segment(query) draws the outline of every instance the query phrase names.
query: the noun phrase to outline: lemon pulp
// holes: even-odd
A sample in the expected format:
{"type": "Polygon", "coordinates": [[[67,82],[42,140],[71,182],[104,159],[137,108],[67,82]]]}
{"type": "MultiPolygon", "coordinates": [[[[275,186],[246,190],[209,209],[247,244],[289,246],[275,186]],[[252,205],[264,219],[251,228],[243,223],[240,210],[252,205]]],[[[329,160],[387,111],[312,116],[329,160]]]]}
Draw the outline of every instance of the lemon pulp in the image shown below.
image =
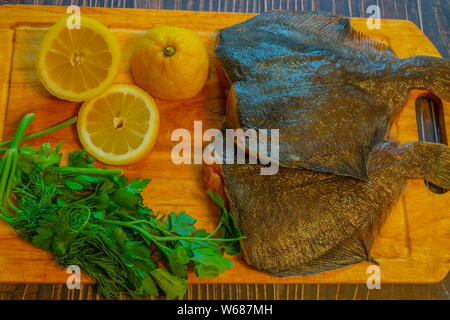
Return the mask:
{"type": "Polygon", "coordinates": [[[96,20],[85,17],[80,17],[80,29],[69,29],[66,24],[67,18],[61,20],[51,27],[42,40],[39,48],[37,62],[37,73],[44,87],[52,94],[59,98],[72,101],[82,101],[91,99],[100,94],[112,84],[119,71],[120,49],[117,41],[111,31],[96,20]]]}
{"type": "Polygon", "coordinates": [[[100,96],[90,101],[85,102],[80,109],[77,127],[81,143],[86,150],[97,159],[107,164],[127,164],[137,161],[154,147],[159,129],[159,112],[153,99],[147,93],[135,86],[125,85],[114,85],[100,96]]]}

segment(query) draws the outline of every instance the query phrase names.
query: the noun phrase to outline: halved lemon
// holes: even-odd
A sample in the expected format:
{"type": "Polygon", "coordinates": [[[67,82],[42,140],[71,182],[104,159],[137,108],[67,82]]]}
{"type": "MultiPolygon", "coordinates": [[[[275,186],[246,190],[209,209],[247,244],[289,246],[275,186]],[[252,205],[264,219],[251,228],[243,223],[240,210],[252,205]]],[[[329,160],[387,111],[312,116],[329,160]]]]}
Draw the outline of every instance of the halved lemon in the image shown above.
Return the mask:
{"type": "Polygon", "coordinates": [[[99,160],[106,164],[119,165],[128,164],[138,161],[152,149],[156,142],[159,129],[159,113],[153,98],[140,88],[130,85],[113,85],[101,95],[83,104],[79,112],[77,124],[78,134],[81,142],[86,151],[99,160]]]}
{"type": "Polygon", "coordinates": [[[44,87],[52,94],[61,99],[72,101],[82,101],[89,100],[97,96],[107,89],[114,81],[119,71],[120,55],[120,48],[117,40],[109,29],[94,19],[80,16],[80,29],[68,29],[67,24],[67,18],[63,18],[49,29],[40,44],[37,59],[37,73],[44,87]]]}

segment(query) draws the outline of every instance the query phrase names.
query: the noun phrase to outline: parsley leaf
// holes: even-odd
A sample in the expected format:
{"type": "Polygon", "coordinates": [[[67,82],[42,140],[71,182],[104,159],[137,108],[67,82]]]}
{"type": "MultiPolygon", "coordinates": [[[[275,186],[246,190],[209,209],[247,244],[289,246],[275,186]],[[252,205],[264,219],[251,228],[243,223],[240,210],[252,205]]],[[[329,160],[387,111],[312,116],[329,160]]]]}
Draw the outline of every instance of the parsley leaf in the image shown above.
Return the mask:
{"type": "Polygon", "coordinates": [[[94,168],[93,164],[91,163],[95,162],[95,158],[88,154],[85,150],[82,150],[78,152],[73,152],[69,154],[68,159],[68,166],[84,168],[94,168]]]}
{"type": "MultiPolygon", "coordinates": [[[[134,179],[127,185],[125,185],[115,191],[112,198],[118,205],[128,208],[133,208],[138,204],[142,203],[143,199],[140,193],[141,193],[146,186],[147,186],[151,179],[144,179],[140,180],[138,179],[134,179]]],[[[123,180],[120,180],[121,185],[123,182],[123,180]]]]}
{"type": "Polygon", "coordinates": [[[195,268],[196,274],[201,278],[209,277],[211,278],[215,277],[229,269],[233,266],[233,262],[227,258],[217,255],[214,250],[210,248],[201,247],[194,250],[193,249],[194,257],[191,259],[197,263],[195,268]]]}
{"type": "Polygon", "coordinates": [[[194,223],[195,225],[196,220],[184,212],[177,214],[175,212],[171,212],[168,216],[166,221],[164,221],[164,225],[166,229],[173,232],[183,236],[189,236],[195,229],[194,223]]]}
{"type": "Polygon", "coordinates": [[[177,298],[182,299],[184,296],[187,288],[187,284],[186,280],[176,276],[163,269],[159,268],[151,272],[151,275],[159,286],[165,293],[167,297],[167,299],[171,300],[177,298]]]}
{"type": "Polygon", "coordinates": [[[61,142],[53,149],[52,150],[49,143],[44,143],[40,148],[38,154],[37,153],[38,158],[36,164],[37,168],[42,171],[46,169],[51,166],[58,165],[60,164],[62,156],[59,152],[62,146],[61,142]]]}

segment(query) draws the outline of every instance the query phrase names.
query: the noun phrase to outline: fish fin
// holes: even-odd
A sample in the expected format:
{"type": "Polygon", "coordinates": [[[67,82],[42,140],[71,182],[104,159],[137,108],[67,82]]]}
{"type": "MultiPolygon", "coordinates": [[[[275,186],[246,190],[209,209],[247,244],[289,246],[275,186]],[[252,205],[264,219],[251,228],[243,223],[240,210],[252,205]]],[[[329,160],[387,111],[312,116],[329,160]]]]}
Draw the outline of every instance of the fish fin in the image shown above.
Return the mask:
{"type": "Polygon", "coordinates": [[[330,250],[323,255],[309,261],[281,269],[277,268],[275,270],[263,268],[263,271],[279,276],[299,276],[310,275],[343,268],[358,263],[363,262],[368,260],[368,257],[366,253],[366,249],[359,239],[348,239],[340,244],[336,247],[330,250]]]}
{"type": "Polygon", "coordinates": [[[340,163],[337,171],[336,169],[336,174],[345,175],[359,179],[365,181],[370,181],[368,176],[366,159],[365,155],[361,153],[362,154],[357,154],[351,162],[347,160],[340,158],[340,163]]]}
{"type": "Polygon", "coordinates": [[[420,148],[421,150],[420,154],[424,159],[419,159],[418,163],[420,172],[423,172],[423,178],[435,184],[444,189],[450,190],[450,148],[443,144],[435,143],[428,143],[418,142],[415,149],[420,148]]]}
{"type": "Polygon", "coordinates": [[[366,52],[373,55],[380,55],[398,58],[394,53],[391,47],[386,44],[373,39],[367,36],[363,33],[351,27],[350,19],[344,17],[334,16],[324,12],[296,11],[270,11],[261,14],[252,19],[253,23],[262,24],[272,23],[292,26],[294,28],[302,29],[314,34],[322,39],[326,39],[330,41],[339,43],[358,50],[366,52]]]}
{"type": "Polygon", "coordinates": [[[423,74],[423,76],[419,78],[424,82],[423,86],[427,89],[431,91],[436,95],[441,98],[445,100],[450,101],[450,60],[436,57],[426,56],[417,56],[412,58],[407,59],[407,61],[411,61],[423,74]]]}
{"type": "MultiPolygon", "coordinates": [[[[346,267],[353,264],[368,261],[375,264],[379,264],[370,254],[371,247],[376,236],[380,231],[390,213],[392,208],[398,201],[394,201],[379,210],[377,214],[372,215],[364,227],[349,238],[339,243],[334,247],[320,256],[303,263],[291,266],[281,270],[263,270],[269,273],[279,276],[309,275],[346,267]]],[[[397,195],[397,200],[399,199],[401,193],[397,195]]]]}
{"type": "Polygon", "coordinates": [[[395,66],[396,73],[402,77],[397,81],[404,81],[404,84],[410,88],[425,89],[432,91],[437,96],[445,100],[450,101],[450,60],[432,56],[416,56],[408,58],[399,61],[395,66]]]}
{"type": "Polygon", "coordinates": [[[354,174],[349,175],[365,181],[369,181],[367,163],[368,165],[369,158],[371,153],[374,148],[379,142],[383,140],[385,135],[388,130],[389,125],[389,121],[386,121],[376,129],[372,135],[371,139],[365,146],[361,147],[361,149],[358,156],[354,159],[354,163],[351,164],[351,166],[347,165],[347,168],[350,168],[354,174]]]}
{"type": "Polygon", "coordinates": [[[427,180],[440,187],[445,189],[450,190],[450,148],[443,144],[427,142],[414,142],[398,146],[394,153],[396,157],[391,166],[393,171],[399,172],[407,179],[422,179],[427,180]],[[402,166],[402,170],[398,170],[399,166],[402,166]]]}
{"type": "Polygon", "coordinates": [[[437,156],[437,160],[432,167],[433,173],[429,180],[432,182],[445,189],[450,190],[450,148],[446,147],[438,157],[437,156]]]}
{"type": "Polygon", "coordinates": [[[439,97],[445,100],[450,101],[450,60],[444,59],[440,59],[434,62],[435,67],[432,66],[431,73],[432,71],[432,80],[429,89],[439,97]]]}
{"type": "Polygon", "coordinates": [[[320,256],[305,262],[293,265],[281,270],[263,270],[269,273],[279,276],[309,275],[323,272],[331,270],[343,268],[350,265],[366,261],[379,265],[378,261],[373,258],[370,253],[373,243],[376,237],[380,232],[394,206],[395,206],[407,187],[405,183],[405,187],[400,190],[395,195],[392,202],[385,204],[375,213],[371,215],[361,230],[355,230],[354,234],[320,256]]]}
{"type": "Polygon", "coordinates": [[[368,261],[374,264],[379,265],[379,262],[370,255],[369,256],[368,261]]]}

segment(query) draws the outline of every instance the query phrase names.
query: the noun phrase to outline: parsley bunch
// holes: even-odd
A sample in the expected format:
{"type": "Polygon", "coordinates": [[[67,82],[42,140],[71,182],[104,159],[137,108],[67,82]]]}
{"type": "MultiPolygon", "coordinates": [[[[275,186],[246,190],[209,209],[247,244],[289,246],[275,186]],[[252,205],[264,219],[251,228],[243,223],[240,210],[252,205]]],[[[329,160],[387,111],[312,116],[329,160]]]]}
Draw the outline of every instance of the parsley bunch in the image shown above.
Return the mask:
{"type": "Polygon", "coordinates": [[[143,204],[142,192],[151,180],[145,179],[128,180],[119,169],[98,169],[92,163],[96,160],[83,150],[68,154],[68,166],[61,166],[61,144],[52,149],[47,142],[37,149],[27,145],[19,146],[21,141],[52,132],[75,122],[76,118],[24,138],[25,131],[34,118],[34,114],[28,114],[23,118],[13,140],[2,142],[0,146],[10,146],[0,151],[5,153],[0,162],[0,218],[14,227],[20,237],[30,241],[37,247],[52,253],[58,263],[62,266],[76,265],[98,282],[101,294],[107,299],[118,298],[121,293],[137,298],[149,294],[158,296],[161,290],[169,299],[182,298],[186,291],[187,269],[192,264],[198,277],[215,277],[232,267],[232,261],[223,256],[223,249],[229,254],[240,253],[240,235],[233,218],[227,211],[219,196],[208,193],[221,208],[222,216],[220,223],[212,233],[196,229],[196,220],[184,212],[178,213],[173,212],[166,216],[156,214],[143,204]],[[213,237],[220,230],[221,238],[213,237]]]}

